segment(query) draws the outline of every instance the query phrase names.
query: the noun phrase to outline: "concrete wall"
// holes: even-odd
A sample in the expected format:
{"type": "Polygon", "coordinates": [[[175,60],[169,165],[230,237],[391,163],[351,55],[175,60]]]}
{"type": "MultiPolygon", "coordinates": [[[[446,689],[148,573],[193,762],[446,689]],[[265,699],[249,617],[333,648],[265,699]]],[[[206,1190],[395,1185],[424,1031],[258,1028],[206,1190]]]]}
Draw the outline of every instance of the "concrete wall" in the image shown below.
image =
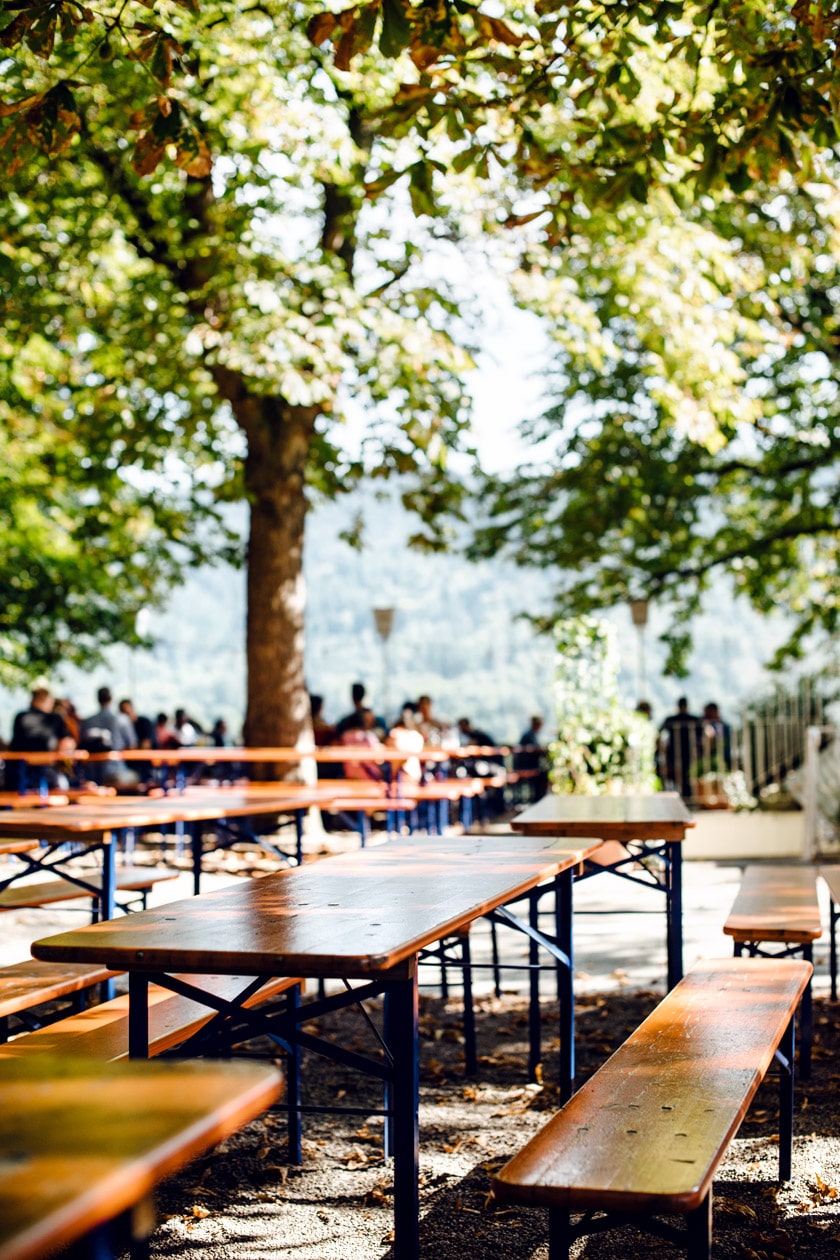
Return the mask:
{"type": "Polygon", "coordinates": [[[683,847],[684,859],[713,860],[771,858],[803,858],[805,845],[804,811],[777,812],[766,811],[738,812],[729,810],[705,810],[694,813],[695,827],[688,832],[683,847]]]}

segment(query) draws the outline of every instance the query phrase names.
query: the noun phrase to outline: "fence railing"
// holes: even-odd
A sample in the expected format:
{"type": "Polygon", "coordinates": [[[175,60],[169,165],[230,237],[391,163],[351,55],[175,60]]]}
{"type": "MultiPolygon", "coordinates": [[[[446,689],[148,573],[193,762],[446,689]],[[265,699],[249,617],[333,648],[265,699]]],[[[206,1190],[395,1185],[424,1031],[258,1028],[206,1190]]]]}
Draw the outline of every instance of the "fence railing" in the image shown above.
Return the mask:
{"type": "Polygon", "coordinates": [[[830,856],[835,859],[840,851],[840,753],[838,749],[837,737],[840,732],[834,725],[811,726],[807,733],[806,755],[802,780],[802,801],[805,814],[804,825],[804,843],[806,856],[812,860],[830,856]]]}
{"type": "Polygon", "coordinates": [[[669,719],[660,731],[657,752],[657,772],[665,787],[680,792],[688,804],[697,807],[723,807],[735,803],[746,804],[757,798],[781,797],[786,791],[786,781],[793,771],[804,773],[810,730],[819,729],[822,744],[834,737],[826,733],[834,729],[825,725],[822,700],[805,687],[796,696],[781,696],[777,702],[764,702],[760,709],[747,709],[733,726],[721,720],[689,717],[669,719]],[[733,802],[733,792],[741,797],[733,802]]]}

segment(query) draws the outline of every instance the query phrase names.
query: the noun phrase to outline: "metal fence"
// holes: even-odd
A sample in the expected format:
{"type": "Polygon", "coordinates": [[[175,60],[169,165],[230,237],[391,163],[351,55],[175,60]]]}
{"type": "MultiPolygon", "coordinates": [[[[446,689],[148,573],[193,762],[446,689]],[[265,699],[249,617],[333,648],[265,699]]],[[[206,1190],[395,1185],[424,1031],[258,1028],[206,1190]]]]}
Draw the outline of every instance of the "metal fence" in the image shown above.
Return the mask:
{"type": "Polygon", "coordinates": [[[834,740],[834,728],[825,724],[825,700],[809,680],[802,680],[794,694],[780,693],[745,707],[732,726],[717,717],[689,717],[669,719],[660,730],[657,753],[657,773],[666,788],[679,791],[689,805],[699,809],[753,804],[760,800],[767,804],[786,803],[795,809],[804,794],[801,786],[809,744],[809,732],[818,728],[821,747],[834,740]],[[796,795],[792,796],[789,784],[796,782],[796,795]]]}

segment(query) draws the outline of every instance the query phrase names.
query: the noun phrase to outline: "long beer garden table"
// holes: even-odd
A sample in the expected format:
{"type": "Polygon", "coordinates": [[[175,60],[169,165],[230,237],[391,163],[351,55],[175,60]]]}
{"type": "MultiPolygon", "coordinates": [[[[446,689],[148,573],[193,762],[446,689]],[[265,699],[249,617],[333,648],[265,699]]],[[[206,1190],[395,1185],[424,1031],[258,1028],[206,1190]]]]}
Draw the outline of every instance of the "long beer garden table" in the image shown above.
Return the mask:
{"type": "Polygon", "coordinates": [[[0,879],[0,891],[25,875],[37,872],[50,872],[99,894],[99,888],[85,882],[83,873],[76,871],[70,874],[64,869],[62,851],[69,842],[81,845],[84,852],[102,851],[102,918],[114,918],[116,877],[115,848],[120,833],[130,830],[175,824],[181,822],[193,824],[191,837],[194,889],[199,892],[203,841],[201,823],[253,816],[301,812],[319,801],[319,796],[300,786],[293,792],[253,790],[246,788],[231,790],[207,790],[198,796],[190,795],[126,799],[118,796],[89,803],[0,811],[0,839],[40,842],[39,848],[28,847],[16,854],[21,864],[14,872],[0,879]]]}
{"type": "MultiPolygon", "coordinates": [[[[556,939],[537,935],[556,961],[562,961],[566,981],[560,995],[562,1092],[570,1096],[574,1077],[574,1020],[572,926],[572,873],[596,845],[563,846],[545,837],[477,836],[414,838],[327,859],[105,923],[97,923],[35,942],[31,953],[39,959],[99,962],[129,974],[129,1047],[132,1057],[145,1057],[148,1043],[148,985],[153,981],[216,1009],[223,1018],[244,1019],[255,1033],[267,1034],[289,1052],[290,1151],[299,1153],[299,1051],[307,1048],[384,1081],[386,1090],[386,1149],[394,1155],[395,1255],[401,1260],[416,1260],[419,1255],[419,1048],[417,967],[419,952],[550,882],[557,892],[556,939]],[[268,977],[293,976],[344,980],[346,990],[281,1010],[242,1011],[240,1002],[225,1004],[182,977],[222,973],[255,977],[239,998],[243,999],[268,977]],[[319,1016],[383,995],[382,1059],[316,1037],[301,1027],[319,1016]]],[[[470,972],[465,966],[465,1007],[470,972]]],[[[534,929],[521,925],[533,940],[534,929]]]]}
{"type": "Polygon", "coordinates": [[[644,794],[583,796],[549,794],[516,816],[510,826],[526,835],[568,838],[595,836],[604,842],[615,842],[620,850],[607,849],[588,858],[580,879],[608,870],[636,884],[659,889],[665,895],[666,915],[667,983],[671,989],[683,976],[682,895],[682,845],[686,832],[694,823],[680,795],[672,792],[644,794]],[[652,856],[660,859],[660,868],[644,860],[652,856]]]}

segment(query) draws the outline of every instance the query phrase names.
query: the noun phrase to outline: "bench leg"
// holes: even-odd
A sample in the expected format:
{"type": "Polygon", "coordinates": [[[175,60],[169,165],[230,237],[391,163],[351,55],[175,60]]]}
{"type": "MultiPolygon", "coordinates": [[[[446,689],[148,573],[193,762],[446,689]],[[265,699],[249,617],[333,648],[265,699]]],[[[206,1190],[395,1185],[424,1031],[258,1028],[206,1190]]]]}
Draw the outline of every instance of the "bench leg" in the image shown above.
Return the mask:
{"type": "Polygon", "coordinates": [[[500,962],[497,931],[495,921],[490,919],[492,969],[494,986],[494,994],[497,999],[501,998],[502,992],[500,962]]]}
{"type": "MultiPolygon", "coordinates": [[[[301,1051],[296,1039],[290,1041],[290,1047],[287,1053],[286,1066],[287,1129],[288,1135],[288,1162],[297,1165],[302,1164],[302,1128],[301,1095],[301,1051]]],[[[287,994],[287,1011],[292,1015],[300,1005],[300,988],[297,984],[287,994]]]]}
{"type": "Polygon", "coordinates": [[[687,1247],[687,1260],[711,1260],[712,1246],[712,1193],[711,1188],[706,1197],[699,1207],[686,1215],[687,1247]]]}
{"type": "MultiPolygon", "coordinates": [[[[811,1054],[813,1035],[813,1007],[812,984],[810,978],[801,1000],[800,1047],[799,1069],[802,1080],[809,1080],[811,1073],[811,1054]]],[[[813,963],[813,948],[811,944],[805,944],[802,949],[802,956],[807,961],[813,963]]]]}
{"type": "Polygon", "coordinates": [[[829,956],[830,978],[830,996],[832,1001],[837,1001],[837,954],[836,931],[838,915],[837,903],[830,896],[830,915],[829,919],[830,931],[829,956]]]}
{"type": "Polygon", "coordinates": [[[794,1113],[794,1089],[795,1019],[795,1015],[791,1020],[779,1045],[777,1059],[780,1068],[779,1083],[779,1182],[785,1182],[790,1180],[792,1169],[792,1144],[794,1113]]]}
{"type": "Polygon", "coordinates": [[[549,1260],[569,1260],[569,1252],[571,1244],[574,1239],[571,1223],[571,1214],[568,1209],[558,1208],[550,1208],[549,1213],[549,1241],[548,1254],[549,1260]]]}
{"type": "Polygon", "coordinates": [[[465,1074],[474,1076],[477,1072],[476,1031],[472,987],[470,937],[468,932],[464,932],[461,938],[462,956],[465,1054],[465,1074]]]}

